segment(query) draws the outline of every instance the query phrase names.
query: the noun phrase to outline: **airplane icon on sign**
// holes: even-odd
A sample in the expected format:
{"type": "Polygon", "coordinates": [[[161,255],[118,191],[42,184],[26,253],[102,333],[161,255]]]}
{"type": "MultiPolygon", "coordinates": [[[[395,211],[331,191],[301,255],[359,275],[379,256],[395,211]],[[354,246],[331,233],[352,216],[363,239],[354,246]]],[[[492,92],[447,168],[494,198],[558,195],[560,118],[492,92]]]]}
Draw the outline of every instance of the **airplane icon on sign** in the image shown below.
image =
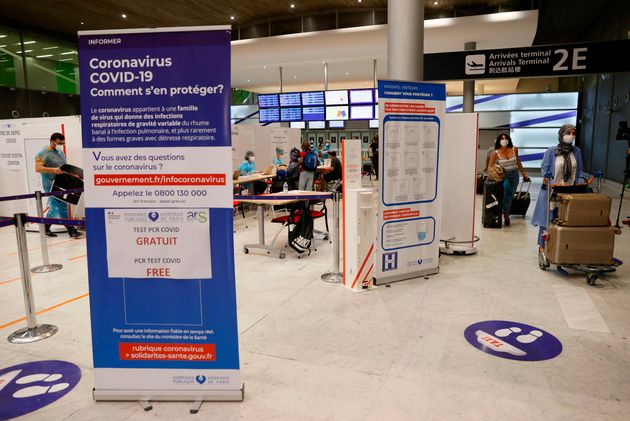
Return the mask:
{"type": "Polygon", "coordinates": [[[469,67],[476,68],[480,68],[484,67],[484,64],[479,64],[474,61],[467,63],[469,67]]]}

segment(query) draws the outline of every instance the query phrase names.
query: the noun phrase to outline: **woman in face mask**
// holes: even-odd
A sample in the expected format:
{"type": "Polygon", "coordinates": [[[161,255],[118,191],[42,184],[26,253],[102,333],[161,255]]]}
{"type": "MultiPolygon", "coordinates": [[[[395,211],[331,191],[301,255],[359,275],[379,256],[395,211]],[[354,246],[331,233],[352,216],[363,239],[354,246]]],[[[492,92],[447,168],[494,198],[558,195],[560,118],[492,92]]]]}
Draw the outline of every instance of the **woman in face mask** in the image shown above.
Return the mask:
{"type": "Polygon", "coordinates": [[[548,195],[547,185],[549,182],[553,185],[562,186],[570,186],[575,185],[577,180],[582,176],[583,164],[581,150],[574,144],[576,132],[576,127],[570,124],[565,124],[558,130],[558,144],[550,148],[545,152],[541,166],[541,173],[543,177],[548,173],[552,175],[550,180],[545,179],[536,206],[532,219],[532,224],[539,227],[539,233],[538,244],[543,252],[544,242],[541,236],[546,228],[547,218],[546,214],[548,195]]]}
{"type": "Polygon", "coordinates": [[[518,187],[519,179],[519,170],[522,175],[524,181],[530,181],[518,156],[518,148],[514,147],[511,139],[508,134],[500,134],[495,141],[495,152],[491,155],[488,169],[496,164],[503,168],[505,176],[503,183],[503,198],[502,209],[505,226],[509,226],[510,222],[509,213],[514,193],[518,187]]]}
{"type": "Polygon", "coordinates": [[[256,170],[255,165],[255,156],[253,151],[248,150],[244,157],[244,161],[240,165],[238,169],[240,170],[241,176],[243,176],[255,173],[256,170]]]}

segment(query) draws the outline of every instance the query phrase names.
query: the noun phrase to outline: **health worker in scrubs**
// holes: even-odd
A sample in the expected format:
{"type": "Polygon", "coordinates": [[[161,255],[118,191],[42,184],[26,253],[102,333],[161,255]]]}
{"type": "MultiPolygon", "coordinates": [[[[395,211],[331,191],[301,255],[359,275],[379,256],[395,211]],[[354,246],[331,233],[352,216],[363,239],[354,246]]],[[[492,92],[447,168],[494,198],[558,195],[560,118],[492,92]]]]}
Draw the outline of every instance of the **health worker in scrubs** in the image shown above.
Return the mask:
{"type": "MultiPolygon", "coordinates": [[[[64,173],[60,167],[66,163],[66,158],[63,152],[63,148],[65,144],[65,138],[63,134],[59,133],[53,133],[50,138],[50,142],[48,146],[44,147],[36,156],[35,165],[36,172],[40,173],[42,178],[42,184],[44,191],[50,192],[56,175],[64,173]]],[[[68,208],[68,204],[51,195],[48,199],[49,210],[46,215],[49,218],[69,219],[68,208]]],[[[82,236],[75,227],[71,226],[66,226],[69,237],[76,238],[82,236]]],[[[50,237],[58,236],[50,230],[50,224],[46,224],[46,235],[50,237]]]]}

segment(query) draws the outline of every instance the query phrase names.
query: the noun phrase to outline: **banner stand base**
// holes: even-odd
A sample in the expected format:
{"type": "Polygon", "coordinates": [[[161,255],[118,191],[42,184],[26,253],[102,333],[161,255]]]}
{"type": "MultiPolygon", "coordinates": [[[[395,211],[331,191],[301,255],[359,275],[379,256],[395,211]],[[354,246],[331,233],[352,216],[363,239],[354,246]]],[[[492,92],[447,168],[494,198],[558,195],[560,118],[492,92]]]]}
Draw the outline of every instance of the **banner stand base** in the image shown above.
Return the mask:
{"type": "Polygon", "coordinates": [[[396,276],[389,277],[383,278],[374,278],[374,285],[384,285],[396,282],[408,280],[421,277],[426,276],[434,275],[439,273],[439,267],[435,267],[437,268],[432,268],[412,273],[403,274],[396,276]]]}
{"type": "MultiPolygon", "coordinates": [[[[144,390],[126,390],[122,389],[112,390],[101,390],[93,389],[93,399],[96,401],[136,401],[147,404],[150,401],[188,401],[197,403],[213,401],[218,402],[242,402],[244,399],[244,392],[245,388],[243,383],[240,390],[217,390],[195,391],[144,390]]],[[[145,407],[150,408],[150,405],[145,407]]]]}

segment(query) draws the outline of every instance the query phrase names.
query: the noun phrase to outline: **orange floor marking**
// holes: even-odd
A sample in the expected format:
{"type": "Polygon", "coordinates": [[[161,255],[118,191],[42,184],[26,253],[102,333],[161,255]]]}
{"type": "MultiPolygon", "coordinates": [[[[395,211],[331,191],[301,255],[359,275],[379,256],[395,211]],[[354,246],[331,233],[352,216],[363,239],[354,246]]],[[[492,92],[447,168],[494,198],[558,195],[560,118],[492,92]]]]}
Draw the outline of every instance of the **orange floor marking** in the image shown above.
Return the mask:
{"type": "MultiPolygon", "coordinates": [[[[52,243],[48,244],[48,246],[49,248],[57,245],[67,243],[75,240],[77,239],[67,239],[69,240],[59,241],[61,242],[52,243]]],[[[41,249],[41,245],[37,247],[30,248],[27,250],[32,251],[40,249],[41,249]]],[[[13,252],[11,253],[7,254],[11,256],[16,255],[19,253],[17,252],[13,252]]]]}
{"type": "Polygon", "coordinates": [[[86,255],[88,254],[83,254],[81,255],[69,258],[67,259],[70,261],[76,260],[80,258],[88,256],[86,255]]]}
{"type": "MultiPolygon", "coordinates": [[[[89,292],[71,299],[39,311],[35,314],[40,315],[62,306],[73,302],[86,297],[89,296],[89,292]]],[[[22,317],[22,318],[15,320],[0,326],[0,330],[4,328],[8,327],[26,320],[26,317],[22,317]]]]}

